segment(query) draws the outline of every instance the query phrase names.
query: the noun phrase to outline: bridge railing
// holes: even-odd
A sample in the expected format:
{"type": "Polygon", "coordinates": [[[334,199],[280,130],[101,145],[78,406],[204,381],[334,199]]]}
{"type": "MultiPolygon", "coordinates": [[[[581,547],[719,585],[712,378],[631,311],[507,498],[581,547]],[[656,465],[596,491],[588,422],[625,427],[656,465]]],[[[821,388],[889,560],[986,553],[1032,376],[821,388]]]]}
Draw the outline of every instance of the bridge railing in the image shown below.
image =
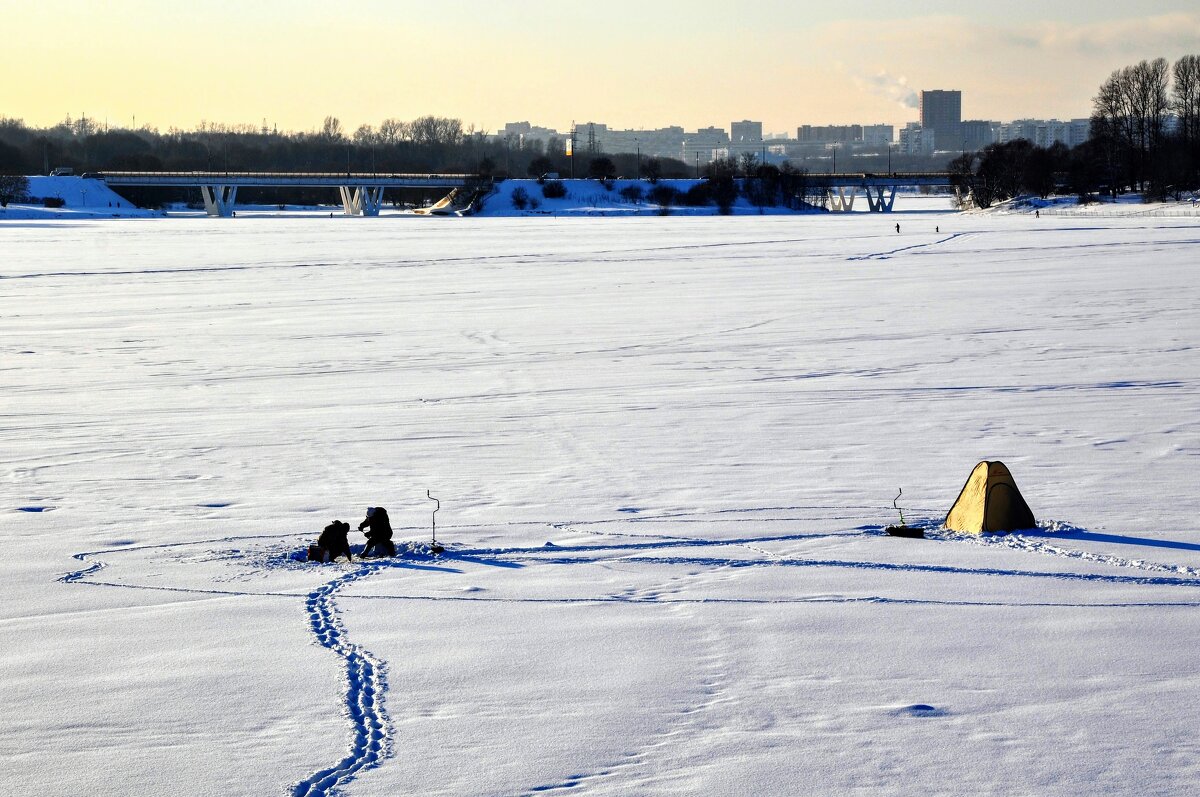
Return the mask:
{"type": "Polygon", "coordinates": [[[89,172],[85,176],[97,179],[183,179],[201,181],[215,181],[225,179],[316,179],[332,181],[347,179],[427,179],[487,180],[477,174],[453,173],[409,173],[373,171],[369,172],[327,172],[207,171],[106,171],[89,172]]]}

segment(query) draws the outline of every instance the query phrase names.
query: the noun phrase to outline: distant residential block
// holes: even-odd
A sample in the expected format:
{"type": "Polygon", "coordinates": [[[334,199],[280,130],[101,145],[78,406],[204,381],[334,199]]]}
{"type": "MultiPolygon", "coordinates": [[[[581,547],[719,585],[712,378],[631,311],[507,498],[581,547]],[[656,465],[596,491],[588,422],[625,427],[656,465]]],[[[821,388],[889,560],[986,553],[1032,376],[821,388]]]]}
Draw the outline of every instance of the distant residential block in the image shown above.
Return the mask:
{"type": "Polygon", "coordinates": [[[763,123],[759,121],[744,120],[739,122],[732,122],[730,126],[730,141],[734,144],[740,144],[759,143],[763,141],[763,123]]]}

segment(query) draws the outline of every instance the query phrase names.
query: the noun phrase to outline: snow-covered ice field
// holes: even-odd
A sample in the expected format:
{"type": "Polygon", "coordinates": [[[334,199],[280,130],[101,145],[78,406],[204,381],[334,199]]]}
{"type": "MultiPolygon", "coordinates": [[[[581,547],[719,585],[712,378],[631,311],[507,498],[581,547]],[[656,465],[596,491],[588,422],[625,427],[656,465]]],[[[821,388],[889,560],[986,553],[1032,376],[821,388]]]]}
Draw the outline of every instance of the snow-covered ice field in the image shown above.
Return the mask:
{"type": "Polygon", "coordinates": [[[1200,225],[1188,219],[1082,219],[933,212],[800,217],[571,219],[152,219],[0,223],[0,571],[1,793],[29,795],[913,795],[1179,795],[1200,791],[1200,495],[1200,225]],[[935,531],[976,461],[1006,462],[1043,528],[1015,536],[964,539],[935,531]],[[429,540],[429,490],[441,500],[437,532],[448,553],[316,566],[293,559],[334,517],[357,524],[368,504],[388,507],[400,542],[429,540]],[[906,519],[931,528],[926,541],[883,536],[898,487],[906,519]]]}

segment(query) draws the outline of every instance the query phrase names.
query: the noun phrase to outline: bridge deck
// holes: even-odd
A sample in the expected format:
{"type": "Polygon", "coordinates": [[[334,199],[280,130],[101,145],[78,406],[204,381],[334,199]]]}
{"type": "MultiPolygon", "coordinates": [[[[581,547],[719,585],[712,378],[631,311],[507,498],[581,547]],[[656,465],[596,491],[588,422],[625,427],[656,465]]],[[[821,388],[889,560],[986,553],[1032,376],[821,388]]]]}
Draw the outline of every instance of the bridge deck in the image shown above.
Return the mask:
{"type": "Polygon", "coordinates": [[[107,171],[91,173],[87,176],[102,180],[111,186],[141,186],[194,187],[218,185],[242,187],[370,187],[451,188],[463,186],[482,179],[477,175],[463,174],[334,173],[254,172],[121,172],[107,171]]]}
{"type": "Polygon", "coordinates": [[[865,186],[889,188],[895,186],[950,186],[952,174],[948,172],[837,173],[829,173],[809,172],[808,177],[809,182],[825,183],[835,187],[861,187],[865,186]]]}

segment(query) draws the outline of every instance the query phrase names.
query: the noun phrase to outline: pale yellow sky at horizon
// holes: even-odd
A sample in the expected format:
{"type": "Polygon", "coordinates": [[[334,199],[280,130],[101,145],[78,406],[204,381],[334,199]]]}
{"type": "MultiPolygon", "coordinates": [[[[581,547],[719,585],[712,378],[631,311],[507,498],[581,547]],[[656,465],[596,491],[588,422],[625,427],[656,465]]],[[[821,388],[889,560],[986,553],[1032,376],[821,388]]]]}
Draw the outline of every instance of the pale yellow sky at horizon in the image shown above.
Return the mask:
{"type": "Polygon", "coordinates": [[[731,12],[729,3],[613,0],[584,7],[534,0],[511,7],[465,0],[446,6],[363,0],[352,7],[304,0],[190,4],[125,0],[104,4],[62,0],[52,4],[0,3],[0,24],[17,34],[5,48],[10,72],[0,84],[0,114],[43,127],[82,113],[111,126],[195,127],[200,122],[278,126],[282,130],[316,129],[327,115],[337,116],[347,128],[428,114],[457,117],[489,132],[513,120],[566,130],[572,121],[597,121],[621,128],[727,126],[740,118],[762,120],[767,131],[793,132],[799,124],[902,123],[917,119],[912,93],[921,89],[961,89],[965,118],[1086,117],[1095,89],[1112,70],[1140,59],[1200,52],[1200,14],[1188,4],[1064,0],[1054,6],[1017,0],[1001,5],[964,1],[907,3],[861,0],[851,11],[769,0],[731,12]]]}

